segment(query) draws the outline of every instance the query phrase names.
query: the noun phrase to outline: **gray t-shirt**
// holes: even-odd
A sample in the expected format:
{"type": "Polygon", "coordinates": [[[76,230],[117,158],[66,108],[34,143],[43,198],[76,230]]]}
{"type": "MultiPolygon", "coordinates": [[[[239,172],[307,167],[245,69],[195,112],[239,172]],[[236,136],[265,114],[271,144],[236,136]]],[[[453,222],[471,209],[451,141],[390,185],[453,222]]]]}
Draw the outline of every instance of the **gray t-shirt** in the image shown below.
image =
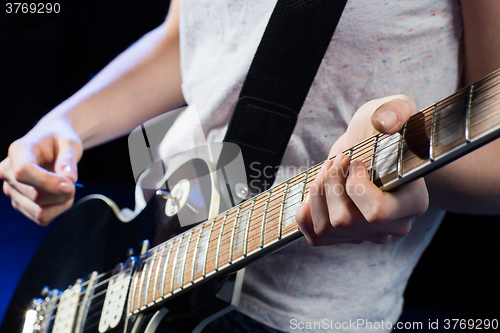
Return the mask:
{"type": "MultiPolygon", "coordinates": [[[[450,0],[399,1],[377,0],[349,0],[346,8],[300,114],[297,124],[283,159],[283,166],[298,169],[317,164],[326,158],[333,143],[344,132],[356,109],[369,100],[395,94],[405,94],[411,97],[421,109],[453,93],[459,85],[461,66],[459,54],[462,29],[459,2],[450,0]]],[[[402,295],[411,272],[437,229],[445,212],[430,209],[427,213],[414,220],[412,231],[404,238],[393,238],[385,244],[341,245],[315,248],[301,240],[247,267],[239,311],[274,328],[286,331],[321,331],[321,329],[306,329],[309,322],[347,323],[361,319],[372,323],[396,322],[401,312],[403,301],[402,295]]],[[[269,0],[185,0],[181,2],[180,37],[183,92],[187,103],[196,106],[207,141],[222,141],[232,111],[251,61],[276,2],[269,0]]],[[[187,112],[179,116],[166,137],[172,150],[183,150],[202,145],[204,139],[187,112]]],[[[294,175],[282,172],[277,182],[294,175]]],[[[334,331],[351,331],[351,326],[334,331]]],[[[171,155],[167,146],[164,156],[171,155]]],[[[376,331],[390,331],[387,327],[376,331]]]]}

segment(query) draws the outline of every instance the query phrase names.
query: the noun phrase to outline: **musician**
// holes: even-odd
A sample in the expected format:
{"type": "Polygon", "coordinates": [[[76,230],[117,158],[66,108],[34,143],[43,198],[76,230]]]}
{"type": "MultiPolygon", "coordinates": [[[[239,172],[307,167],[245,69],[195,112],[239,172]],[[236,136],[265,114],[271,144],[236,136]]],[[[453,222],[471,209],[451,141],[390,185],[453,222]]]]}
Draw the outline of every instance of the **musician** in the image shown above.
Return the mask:
{"type": "MultiPolygon", "coordinates": [[[[297,211],[296,220],[308,243],[300,241],[248,267],[239,311],[218,320],[205,331],[210,332],[257,330],[268,332],[295,331],[292,323],[320,321],[325,318],[343,322],[363,318],[372,322],[396,322],[401,312],[403,291],[413,268],[438,227],[445,210],[470,213],[494,214],[500,212],[500,175],[497,171],[500,142],[495,141],[428,176],[388,192],[381,192],[370,180],[365,166],[342,155],[324,164],[314,183],[315,189],[297,211]],[[345,189],[342,193],[326,190],[337,185],[345,189]]],[[[4,193],[11,198],[13,207],[40,225],[45,225],[72,206],[77,178],[77,164],[85,150],[125,134],[149,119],[186,102],[197,106],[205,133],[210,141],[221,141],[246,73],[274,6],[273,1],[231,2],[226,3],[198,0],[174,1],[165,23],[145,36],[113,61],[83,88],[42,118],[32,130],[10,146],[9,153],[0,165],[4,193]]],[[[303,166],[308,159],[317,162],[342,151],[378,131],[395,134],[418,109],[431,104],[500,67],[499,2],[490,0],[390,1],[349,0],[347,6],[310,91],[282,162],[284,166],[303,166]]],[[[181,116],[167,135],[174,145],[180,142],[197,143],[188,120],[181,116]]]]}

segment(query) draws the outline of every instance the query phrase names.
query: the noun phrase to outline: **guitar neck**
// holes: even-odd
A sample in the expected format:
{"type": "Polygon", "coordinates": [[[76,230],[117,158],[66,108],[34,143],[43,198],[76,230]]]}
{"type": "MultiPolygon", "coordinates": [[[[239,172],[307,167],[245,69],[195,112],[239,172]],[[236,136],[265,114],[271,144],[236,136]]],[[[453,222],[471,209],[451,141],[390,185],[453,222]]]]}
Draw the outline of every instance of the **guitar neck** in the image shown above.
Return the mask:
{"type": "MultiPolygon", "coordinates": [[[[129,294],[128,314],[132,315],[189,289],[193,286],[213,277],[240,269],[252,261],[269,254],[301,237],[294,217],[298,207],[309,191],[309,187],[322,164],[319,164],[192,229],[148,251],[132,281],[129,294]]],[[[491,141],[500,136],[500,87],[500,71],[496,72],[412,116],[400,132],[391,135],[378,133],[343,152],[352,159],[360,160],[366,165],[373,183],[383,190],[387,191],[426,174],[491,141]]]]}

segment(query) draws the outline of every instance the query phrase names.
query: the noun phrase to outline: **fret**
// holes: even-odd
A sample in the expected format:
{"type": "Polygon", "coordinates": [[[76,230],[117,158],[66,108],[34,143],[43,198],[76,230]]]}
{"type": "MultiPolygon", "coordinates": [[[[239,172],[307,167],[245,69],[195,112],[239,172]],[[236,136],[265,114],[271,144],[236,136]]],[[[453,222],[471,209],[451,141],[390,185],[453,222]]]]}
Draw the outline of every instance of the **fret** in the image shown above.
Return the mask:
{"type": "Polygon", "coordinates": [[[158,287],[160,272],[164,263],[163,257],[166,252],[167,243],[165,243],[165,245],[161,247],[161,253],[158,259],[157,263],[159,263],[155,266],[157,266],[154,280],[153,295],[153,300],[156,300],[156,295],[158,292],[158,287]]]}
{"type": "Polygon", "coordinates": [[[278,238],[276,239],[280,240],[282,236],[282,228],[284,213],[286,196],[288,193],[289,186],[290,182],[288,181],[287,180],[285,187],[282,199],[279,215],[278,230],[278,238]]]}
{"type": "Polygon", "coordinates": [[[168,243],[170,243],[170,246],[167,253],[166,252],[166,257],[164,263],[164,267],[162,273],[162,277],[161,281],[163,282],[162,285],[162,292],[161,290],[162,297],[166,294],[165,289],[165,285],[167,278],[167,271],[171,254],[173,250],[175,242],[175,240],[168,243]]]}
{"type": "Polygon", "coordinates": [[[272,189],[270,189],[269,191],[268,189],[268,194],[264,209],[263,214],[261,230],[260,247],[261,248],[265,247],[264,246],[264,241],[265,227],[265,223],[267,215],[268,208],[272,191],[272,189]]]}
{"type": "Polygon", "coordinates": [[[406,132],[407,123],[404,123],[402,134],[399,141],[398,156],[398,167],[397,165],[398,178],[402,178],[403,176],[403,155],[404,143],[404,139],[406,132]]]}
{"type": "Polygon", "coordinates": [[[141,305],[143,299],[142,297],[142,293],[144,288],[146,272],[148,265],[148,263],[147,262],[142,265],[141,280],[139,289],[138,300],[138,308],[140,309],[142,308],[141,305]]]}
{"type": "Polygon", "coordinates": [[[238,224],[238,219],[240,216],[241,208],[240,204],[237,209],[236,215],[235,217],[234,224],[232,229],[230,241],[229,254],[228,263],[232,265],[233,248],[235,235],[235,231],[238,224]]]}
{"type": "Polygon", "coordinates": [[[244,247],[244,251],[243,256],[245,257],[247,256],[248,244],[248,240],[250,223],[252,216],[256,199],[257,198],[254,198],[251,205],[250,210],[246,224],[245,231],[244,247]]]}
{"type": "Polygon", "coordinates": [[[187,259],[187,255],[192,237],[194,233],[194,229],[193,228],[189,235],[188,240],[183,245],[184,248],[185,246],[185,250],[182,255],[182,262],[180,262],[177,271],[176,283],[180,283],[180,288],[183,289],[184,281],[184,273],[187,259]]]}
{"type": "MultiPolygon", "coordinates": [[[[145,299],[144,300],[145,305],[149,304],[148,303],[148,298],[150,290],[150,282],[157,254],[158,254],[158,247],[155,251],[154,255],[152,257],[151,262],[149,266],[150,267],[148,273],[146,287],[145,299]]],[[[154,298],[154,294],[153,297],[151,298],[154,298]]]]}
{"type": "Polygon", "coordinates": [[[380,133],[376,135],[374,139],[373,148],[370,166],[371,166],[370,175],[370,180],[373,184],[375,173],[375,162],[377,151],[378,142],[380,133]]]}
{"type": "Polygon", "coordinates": [[[471,112],[472,98],[474,85],[471,85],[469,89],[468,101],[466,109],[465,124],[466,122],[465,129],[465,135],[466,143],[470,143],[471,141],[471,112]]]}
{"type": "Polygon", "coordinates": [[[228,214],[229,214],[229,210],[225,215],[222,222],[221,229],[219,235],[217,247],[216,254],[215,271],[218,271],[219,267],[219,257],[222,239],[223,231],[224,231],[224,227],[226,223],[228,214]]]}
{"type": "Polygon", "coordinates": [[[437,116],[439,103],[436,103],[434,107],[434,112],[433,112],[431,129],[430,144],[430,149],[429,153],[431,163],[435,160],[435,147],[436,141],[435,143],[436,132],[436,128],[437,120],[436,122],[437,116]]]}
{"type": "Polygon", "coordinates": [[[194,281],[195,266],[197,262],[197,254],[199,251],[200,242],[203,231],[205,224],[202,224],[199,234],[196,241],[195,249],[193,255],[191,271],[191,283],[195,282],[194,281]]]}
{"type": "Polygon", "coordinates": [[[348,156],[351,161],[352,159],[354,149],[354,147],[351,147],[349,150],[349,155],[348,156]]]}
{"type": "Polygon", "coordinates": [[[202,275],[205,279],[206,275],[206,273],[207,261],[209,249],[210,240],[212,235],[213,230],[216,219],[214,219],[210,228],[209,232],[209,236],[208,236],[206,248],[204,258],[205,256],[203,263],[203,275],[202,275]]]}
{"type": "Polygon", "coordinates": [[[179,255],[182,246],[181,245],[183,242],[185,236],[186,236],[185,232],[180,239],[179,243],[177,246],[177,250],[175,255],[171,273],[170,282],[170,293],[173,294],[174,290],[174,284],[176,268],[179,255]]]}
{"type": "MultiPolygon", "coordinates": [[[[305,201],[304,200],[305,193],[307,181],[309,173],[309,170],[306,170],[304,175],[303,186],[301,196],[301,202],[305,201]]],[[[350,155],[352,151],[352,149],[351,148],[350,155]]],[[[351,155],[348,157],[351,158],[351,155]]]]}

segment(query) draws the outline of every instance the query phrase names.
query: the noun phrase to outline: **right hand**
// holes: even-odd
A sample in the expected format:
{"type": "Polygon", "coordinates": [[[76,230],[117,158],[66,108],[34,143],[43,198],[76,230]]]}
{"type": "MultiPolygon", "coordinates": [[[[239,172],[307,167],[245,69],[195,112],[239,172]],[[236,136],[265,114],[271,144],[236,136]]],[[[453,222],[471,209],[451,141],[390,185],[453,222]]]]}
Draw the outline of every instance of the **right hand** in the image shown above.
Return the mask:
{"type": "Polygon", "coordinates": [[[29,132],[23,137],[17,140],[10,145],[7,157],[0,164],[0,179],[4,180],[3,191],[10,198],[13,207],[38,224],[43,226],[47,225],[59,215],[70,208],[73,204],[75,191],[74,183],[77,179],[77,163],[83,154],[83,144],[73,128],[70,121],[66,119],[43,119],[29,132]]]}

